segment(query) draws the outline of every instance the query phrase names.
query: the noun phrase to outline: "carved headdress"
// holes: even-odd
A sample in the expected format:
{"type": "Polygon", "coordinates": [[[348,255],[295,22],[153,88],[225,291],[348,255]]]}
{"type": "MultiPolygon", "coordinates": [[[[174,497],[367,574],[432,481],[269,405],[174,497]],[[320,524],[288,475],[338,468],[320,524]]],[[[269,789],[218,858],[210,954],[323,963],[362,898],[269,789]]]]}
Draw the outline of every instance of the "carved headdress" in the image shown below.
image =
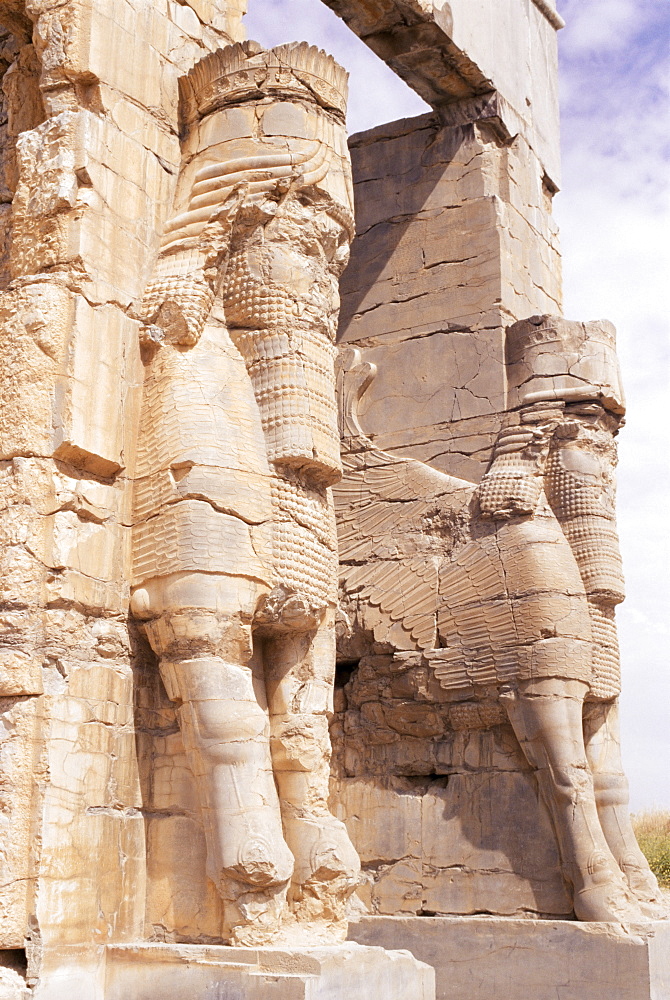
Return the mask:
{"type": "Polygon", "coordinates": [[[182,162],[172,218],[165,224],[155,274],[147,289],[141,310],[146,322],[144,341],[167,339],[185,345],[196,344],[213,303],[221,275],[220,261],[226,255],[232,226],[240,208],[280,201],[289,191],[311,191],[326,204],[327,210],[353,239],[353,192],[344,125],[348,75],[328,54],[306,43],[292,43],[265,51],[254,41],[233,44],[202,59],[180,83],[183,133],[182,162]]]}
{"type": "Polygon", "coordinates": [[[554,316],[535,316],[515,323],[508,329],[506,342],[507,362],[508,408],[512,409],[539,402],[597,400],[607,409],[618,415],[625,414],[625,401],[616,349],[616,330],[609,321],[578,323],[554,316]]]}
{"type": "Polygon", "coordinates": [[[236,189],[244,193],[245,204],[261,200],[271,192],[291,184],[302,188],[321,186],[339,208],[344,223],[353,238],[353,194],[349,169],[333,170],[333,158],[346,162],[347,151],[343,146],[348,74],[329,54],[305,43],[291,43],[267,51],[251,40],[224,48],[202,59],[181,82],[182,121],[187,134],[184,145],[185,160],[192,156],[192,167],[183,169],[177,194],[177,213],[165,228],[162,244],[163,252],[176,249],[190,238],[198,237],[236,189]]]}

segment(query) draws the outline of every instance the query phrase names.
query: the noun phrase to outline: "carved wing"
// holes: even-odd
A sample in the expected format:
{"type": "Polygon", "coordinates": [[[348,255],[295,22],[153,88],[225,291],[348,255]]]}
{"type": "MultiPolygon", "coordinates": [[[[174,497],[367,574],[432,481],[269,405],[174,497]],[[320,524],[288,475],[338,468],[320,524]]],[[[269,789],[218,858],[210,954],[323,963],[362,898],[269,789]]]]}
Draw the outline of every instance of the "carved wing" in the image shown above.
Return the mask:
{"type": "Polygon", "coordinates": [[[441,533],[457,520],[472,493],[473,485],[438,472],[415,460],[399,459],[373,448],[357,455],[344,456],[345,477],[334,489],[338,526],[342,583],[347,593],[379,609],[391,623],[400,622],[421,649],[435,646],[438,593],[438,573],[441,556],[438,544],[431,545],[431,532],[436,524],[441,533]]]}
{"type": "Polygon", "coordinates": [[[458,554],[451,564],[441,568],[439,588],[438,627],[443,647],[426,654],[441,687],[447,690],[467,690],[473,684],[497,684],[517,675],[519,632],[512,602],[509,597],[505,569],[496,537],[492,535],[471,541],[458,554]]]}
{"type": "Polygon", "coordinates": [[[374,564],[341,568],[342,581],[348,593],[356,594],[370,604],[377,607],[393,622],[400,621],[403,627],[412,637],[420,648],[430,648],[435,646],[437,598],[437,564],[434,556],[404,562],[397,560],[382,560],[374,564]]]}

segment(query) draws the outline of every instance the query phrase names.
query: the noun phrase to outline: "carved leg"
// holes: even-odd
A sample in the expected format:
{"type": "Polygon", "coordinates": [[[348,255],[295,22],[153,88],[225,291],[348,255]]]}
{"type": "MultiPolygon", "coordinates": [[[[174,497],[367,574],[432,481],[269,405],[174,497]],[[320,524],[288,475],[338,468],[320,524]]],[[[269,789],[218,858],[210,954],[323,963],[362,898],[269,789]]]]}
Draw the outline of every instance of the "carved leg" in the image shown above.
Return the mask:
{"type": "MultiPolygon", "coordinates": [[[[236,943],[259,944],[270,941],[284,912],[287,887],[293,870],[293,858],[283,839],[279,803],[272,770],[269,720],[260,664],[253,663],[250,624],[238,612],[227,614],[221,610],[223,581],[196,580],[196,590],[219,583],[217,611],[190,607],[186,594],[169,603],[187,609],[164,613],[144,626],[160,662],[161,673],[169,696],[179,704],[178,715],[185,748],[196,781],[207,841],[208,873],[226,903],[226,928],[236,943]]],[[[145,589],[134,597],[135,605],[149,590],[145,589]]]]}
{"type": "Polygon", "coordinates": [[[558,841],[564,875],[574,888],[574,910],[578,919],[588,921],[628,921],[640,919],[640,910],[626,883],[605,839],[596,806],[593,778],[586,756],[582,724],[583,703],[588,687],[580,681],[545,678],[521,683],[517,691],[502,694],[501,698],[529,763],[534,767],[541,793],[550,811],[558,841]]]}
{"type": "Polygon", "coordinates": [[[331,747],[328,726],[332,708],[333,673],[335,664],[333,614],[329,610],[326,621],[314,632],[274,637],[265,643],[266,680],[270,710],[274,772],[279,789],[285,835],[296,861],[290,896],[293,910],[304,920],[318,919],[337,925],[344,917],[345,904],[359,882],[360,862],[343,823],[330,814],[328,805],[331,747]]]}
{"type": "Polygon", "coordinates": [[[628,785],[621,759],[619,728],[619,708],[617,700],[606,702],[586,702],[584,714],[584,726],[586,753],[593,774],[596,804],[602,828],[611,851],[624,874],[632,891],[651,916],[665,911],[657,881],[638,845],[630,820],[628,785]]]}

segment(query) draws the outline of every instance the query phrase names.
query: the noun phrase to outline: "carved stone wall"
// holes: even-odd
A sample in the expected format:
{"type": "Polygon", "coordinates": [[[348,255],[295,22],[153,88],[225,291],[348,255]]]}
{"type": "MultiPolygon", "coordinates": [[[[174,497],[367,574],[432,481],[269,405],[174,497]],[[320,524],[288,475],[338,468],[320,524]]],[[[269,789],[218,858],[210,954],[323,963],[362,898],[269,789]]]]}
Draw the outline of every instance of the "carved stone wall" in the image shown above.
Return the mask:
{"type": "Polygon", "coordinates": [[[361,404],[361,424],[383,449],[424,460],[451,474],[477,479],[481,475],[505,410],[504,327],[532,313],[555,312],[561,307],[561,269],[556,227],[551,216],[552,187],[525,133],[511,133],[498,98],[482,98],[453,103],[441,113],[379,127],[351,138],[357,210],[357,236],[352,249],[352,262],[343,277],[340,343],[361,348],[364,357],[380,371],[361,404]],[[409,409],[398,401],[412,400],[409,409]]]}
{"type": "Polygon", "coordinates": [[[2,346],[0,460],[2,487],[2,742],[2,906],[0,910],[0,947],[19,950],[28,942],[60,946],[137,938],[144,928],[146,847],[136,740],[144,722],[135,716],[133,672],[134,640],[128,626],[130,482],[141,378],[136,307],[151,268],[179,169],[178,78],[206,53],[239,37],[242,4],[204,1],[137,5],[126,0],[81,2],[0,2],[3,81],[1,134],[3,239],[0,320],[2,346]]]}

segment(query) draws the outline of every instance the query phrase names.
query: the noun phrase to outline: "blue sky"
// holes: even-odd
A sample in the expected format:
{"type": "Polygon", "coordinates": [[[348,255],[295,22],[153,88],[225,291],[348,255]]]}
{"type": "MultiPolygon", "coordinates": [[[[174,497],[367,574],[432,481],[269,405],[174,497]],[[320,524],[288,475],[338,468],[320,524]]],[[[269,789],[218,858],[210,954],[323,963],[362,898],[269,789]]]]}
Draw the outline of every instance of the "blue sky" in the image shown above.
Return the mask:
{"type": "MultiPolygon", "coordinates": [[[[560,34],[563,155],[563,187],[554,204],[561,230],[564,260],[565,315],[577,319],[609,318],[616,324],[629,408],[627,424],[620,439],[619,523],[629,596],[618,612],[624,679],[622,702],[623,747],[633,808],[670,807],[670,538],[668,523],[670,487],[670,443],[666,425],[670,420],[670,307],[669,205],[670,151],[669,76],[670,0],[557,0],[567,26],[560,34]]],[[[328,50],[349,70],[351,93],[349,127],[352,133],[391,120],[423,113],[428,107],[365,47],[326,6],[315,0],[249,0],[247,35],[268,46],[291,40],[307,40],[328,50]]]]}
{"type": "Polygon", "coordinates": [[[560,33],[563,169],[563,191],[555,201],[563,249],[566,316],[584,319],[607,317],[615,323],[628,400],[627,424],[620,437],[619,495],[618,512],[628,596],[618,613],[623,669],[622,722],[624,759],[631,784],[632,807],[670,806],[670,536],[667,519],[670,493],[670,445],[667,425],[670,418],[670,330],[668,300],[670,285],[669,231],[670,127],[669,77],[670,3],[664,0],[559,0],[559,9],[568,26],[560,33]]]}

